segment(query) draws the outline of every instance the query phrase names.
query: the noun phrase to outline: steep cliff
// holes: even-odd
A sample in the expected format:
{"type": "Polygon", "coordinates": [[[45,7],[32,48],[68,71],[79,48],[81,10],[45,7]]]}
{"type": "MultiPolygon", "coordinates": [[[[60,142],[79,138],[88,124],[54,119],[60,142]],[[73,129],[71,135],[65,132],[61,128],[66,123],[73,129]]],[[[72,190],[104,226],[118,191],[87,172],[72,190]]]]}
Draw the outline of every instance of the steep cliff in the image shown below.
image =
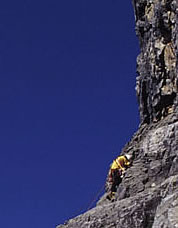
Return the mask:
{"type": "Polygon", "coordinates": [[[134,155],[133,165],[128,170],[117,190],[116,199],[114,202],[107,201],[105,194],[99,201],[96,207],[82,215],[70,220],[64,225],[57,226],[60,228],[75,228],[79,227],[84,228],[99,228],[103,227],[110,228],[114,227],[121,228],[164,228],[174,228],[178,227],[178,105],[178,67],[177,63],[178,53],[178,2],[173,0],[133,0],[136,23],[136,32],[139,38],[141,52],[137,59],[137,70],[138,74],[136,88],[139,104],[141,122],[140,127],[131,140],[122,150],[122,154],[127,153],[134,155]]]}

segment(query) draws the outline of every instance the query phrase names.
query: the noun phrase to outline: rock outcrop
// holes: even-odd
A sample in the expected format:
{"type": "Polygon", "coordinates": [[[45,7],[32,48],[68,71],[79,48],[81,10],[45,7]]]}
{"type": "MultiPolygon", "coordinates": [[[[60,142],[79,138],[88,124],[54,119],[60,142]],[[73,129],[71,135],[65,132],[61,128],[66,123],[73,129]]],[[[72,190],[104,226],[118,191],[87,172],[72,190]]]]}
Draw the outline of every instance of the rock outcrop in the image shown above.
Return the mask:
{"type": "Polygon", "coordinates": [[[178,15],[177,0],[134,0],[134,4],[136,21],[136,32],[139,37],[141,52],[137,59],[138,67],[137,66],[138,73],[136,89],[140,108],[141,123],[149,123],[153,121],[157,121],[176,110],[177,104],[177,88],[178,84],[177,75],[177,55],[178,33],[177,35],[178,27],[178,15]]]}
{"type": "Polygon", "coordinates": [[[136,23],[136,32],[139,38],[141,52],[137,59],[137,70],[138,74],[136,88],[139,104],[141,124],[138,130],[130,141],[122,150],[122,154],[127,153],[134,155],[133,165],[128,170],[117,190],[115,202],[111,202],[107,200],[105,195],[99,200],[96,207],[81,215],[68,221],[65,225],[58,226],[58,228],[102,228],[100,227],[110,228],[178,228],[178,105],[178,66],[177,62],[178,56],[178,2],[174,0],[133,0],[136,23]]]}

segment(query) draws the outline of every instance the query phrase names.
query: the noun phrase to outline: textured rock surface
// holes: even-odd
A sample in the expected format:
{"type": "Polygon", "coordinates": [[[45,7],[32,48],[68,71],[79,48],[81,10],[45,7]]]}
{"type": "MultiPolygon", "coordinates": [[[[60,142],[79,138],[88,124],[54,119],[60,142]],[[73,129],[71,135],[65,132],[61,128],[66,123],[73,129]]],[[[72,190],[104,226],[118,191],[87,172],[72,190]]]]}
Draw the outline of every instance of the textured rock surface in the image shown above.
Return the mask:
{"type": "Polygon", "coordinates": [[[178,94],[177,90],[178,84],[178,69],[177,65],[178,49],[178,1],[170,0],[133,0],[136,22],[136,32],[139,37],[141,52],[137,60],[137,69],[138,73],[136,89],[139,103],[141,122],[140,127],[131,140],[122,150],[122,154],[127,153],[134,155],[133,165],[127,171],[122,182],[117,189],[116,200],[113,202],[108,201],[105,195],[99,200],[96,207],[80,216],[70,220],[64,225],[57,226],[60,228],[75,228],[79,227],[84,228],[99,228],[103,227],[110,228],[174,228],[178,228],[178,105],[178,94]]]}
{"type": "Polygon", "coordinates": [[[177,59],[178,49],[177,51],[178,39],[177,29],[178,23],[178,9],[176,0],[134,0],[135,13],[136,19],[136,32],[139,37],[141,52],[137,59],[138,69],[137,67],[138,73],[136,90],[140,106],[141,123],[145,122],[149,123],[153,121],[157,121],[175,110],[177,105],[177,88],[178,84],[177,77],[177,59]]]}

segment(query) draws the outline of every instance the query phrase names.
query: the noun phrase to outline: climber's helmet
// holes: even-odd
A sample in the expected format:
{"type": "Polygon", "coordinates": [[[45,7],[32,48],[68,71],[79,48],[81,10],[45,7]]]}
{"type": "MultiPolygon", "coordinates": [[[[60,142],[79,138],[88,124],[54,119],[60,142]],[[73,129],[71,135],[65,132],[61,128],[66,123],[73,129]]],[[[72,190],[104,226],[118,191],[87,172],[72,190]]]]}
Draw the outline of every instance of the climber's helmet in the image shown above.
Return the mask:
{"type": "Polygon", "coordinates": [[[126,159],[129,161],[132,159],[132,155],[128,154],[125,154],[126,159]]]}

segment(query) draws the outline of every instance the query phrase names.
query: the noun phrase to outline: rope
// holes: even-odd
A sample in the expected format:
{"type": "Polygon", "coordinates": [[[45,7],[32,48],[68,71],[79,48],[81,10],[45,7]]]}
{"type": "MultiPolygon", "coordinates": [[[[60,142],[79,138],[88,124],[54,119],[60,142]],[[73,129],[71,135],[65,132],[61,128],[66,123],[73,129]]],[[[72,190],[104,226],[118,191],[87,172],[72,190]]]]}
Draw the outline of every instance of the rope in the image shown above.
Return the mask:
{"type": "Polygon", "coordinates": [[[87,205],[86,207],[86,205],[81,207],[78,211],[78,213],[77,213],[73,216],[71,217],[75,217],[81,214],[82,213],[84,212],[82,211],[88,211],[90,208],[91,210],[91,208],[99,196],[103,190],[105,186],[105,183],[102,187],[93,198],[87,205]]]}
{"type": "Polygon", "coordinates": [[[103,190],[105,186],[105,183],[93,198],[89,203],[87,209],[88,210],[90,210],[93,205],[96,201],[99,196],[103,190]]]}

